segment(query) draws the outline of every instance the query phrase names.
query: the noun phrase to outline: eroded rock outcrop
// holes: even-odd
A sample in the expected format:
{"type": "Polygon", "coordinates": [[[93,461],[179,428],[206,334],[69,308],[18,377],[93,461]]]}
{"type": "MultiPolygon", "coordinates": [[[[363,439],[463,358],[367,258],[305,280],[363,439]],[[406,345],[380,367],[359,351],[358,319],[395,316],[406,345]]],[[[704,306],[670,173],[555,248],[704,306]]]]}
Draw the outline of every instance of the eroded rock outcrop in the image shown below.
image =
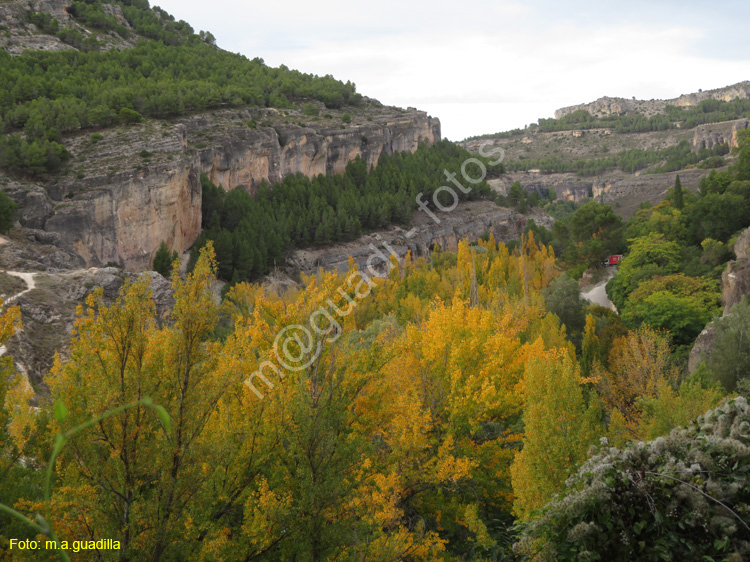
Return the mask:
{"type": "MultiPolygon", "coordinates": [[[[7,341],[7,349],[19,370],[25,374],[38,395],[46,396],[47,390],[42,379],[51,368],[56,351],[65,359],[68,352],[77,306],[84,303],[88,295],[98,288],[102,289],[104,302],[109,305],[116,299],[125,279],[135,280],[139,275],[125,272],[117,268],[93,268],[59,273],[33,273],[34,287],[18,296],[12,303],[21,309],[23,329],[7,341]]],[[[150,289],[155,302],[157,318],[162,321],[166,320],[173,304],[172,290],[169,282],[156,272],[146,272],[140,275],[148,276],[150,289]]]]}
{"type": "MultiPolygon", "coordinates": [[[[722,301],[724,305],[723,316],[731,315],[731,308],[746,295],[750,294],[750,229],[746,229],[738,238],[735,243],[734,250],[737,259],[729,262],[722,276],[722,301]]],[[[703,330],[696,340],[689,357],[688,368],[691,373],[695,371],[702,361],[710,357],[713,349],[715,333],[715,325],[713,321],[703,330]]]]}
{"type": "MultiPolygon", "coordinates": [[[[361,271],[368,266],[368,260],[382,252],[386,255],[395,254],[400,260],[410,251],[413,258],[427,257],[435,245],[446,251],[455,251],[460,240],[474,241],[491,233],[497,241],[507,242],[519,239],[530,219],[551,230],[554,220],[540,209],[534,209],[526,216],[514,210],[501,207],[490,201],[474,201],[459,204],[457,208],[450,212],[436,214],[441,223],[436,222],[422,212],[416,212],[413,218],[412,229],[408,230],[398,227],[365,235],[354,241],[329,247],[297,250],[289,261],[289,272],[299,271],[313,273],[319,269],[342,272],[347,271],[350,255],[361,271]]],[[[371,260],[376,270],[384,275],[389,267],[381,259],[376,257],[371,260]]]]}
{"type": "Polygon", "coordinates": [[[695,151],[704,148],[709,149],[721,144],[726,144],[733,148],[738,147],[738,132],[750,127],[750,119],[741,119],[737,120],[696,126],[693,141],[693,147],[695,151]]]}
{"type": "Polygon", "coordinates": [[[740,301],[744,295],[750,294],[750,229],[747,229],[740,235],[735,243],[734,250],[737,259],[729,262],[726,269],[722,275],[722,301],[724,305],[724,315],[728,314],[732,306],[740,301]]]}

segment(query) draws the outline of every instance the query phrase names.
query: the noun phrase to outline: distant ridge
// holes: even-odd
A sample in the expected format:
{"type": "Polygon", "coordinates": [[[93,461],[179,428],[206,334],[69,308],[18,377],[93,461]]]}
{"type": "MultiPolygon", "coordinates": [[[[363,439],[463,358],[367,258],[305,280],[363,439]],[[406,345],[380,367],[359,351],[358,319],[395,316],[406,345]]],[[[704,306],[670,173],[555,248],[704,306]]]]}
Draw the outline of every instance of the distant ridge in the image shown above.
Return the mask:
{"type": "Polygon", "coordinates": [[[750,99],[750,81],[745,81],[721,88],[683,95],[677,98],[665,100],[639,100],[605,96],[593,102],[565,107],[555,110],[555,118],[559,119],[574,112],[583,110],[595,117],[603,117],[611,115],[621,115],[629,113],[638,113],[648,117],[666,112],[666,107],[670,105],[681,107],[693,107],[708,99],[713,99],[727,102],[736,99],[750,99]]]}

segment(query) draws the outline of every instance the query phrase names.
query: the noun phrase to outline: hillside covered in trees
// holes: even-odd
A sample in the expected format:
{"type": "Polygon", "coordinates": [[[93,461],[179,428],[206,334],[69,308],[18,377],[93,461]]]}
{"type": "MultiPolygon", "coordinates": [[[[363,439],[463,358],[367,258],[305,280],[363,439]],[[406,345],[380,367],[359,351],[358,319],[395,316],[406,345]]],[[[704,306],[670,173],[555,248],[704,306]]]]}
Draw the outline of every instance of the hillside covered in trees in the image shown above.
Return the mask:
{"type": "MultiPolygon", "coordinates": [[[[378,256],[391,266],[386,279],[367,269],[302,277],[302,286],[279,291],[241,281],[234,251],[276,240],[278,251],[357,235],[346,226],[354,216],[363,230],[403,220],[416,193],[440,183],[431,175],[464,162],[468,154],[446,141],[410,154],[385,155],[372,171],[356,159],[342,176],[292,177],[251,197],[243,189],[227,192],[203,178],[208,233],[188,274],[170,273],[174,298],[169,319],[158,318],[146,277],[125,284],[113,304],[95,289],[79,312],[68,355],[58,357],[46,380],[51,394],[30,407],[31,390],[4,356],[0,446],[0,541],[9,560],[220,560],[224,561],[359,558],[432,561],[630,559],[659,560],[670,556],[738,560],[747,555],[750,533],[746,492],[747,408],[743,398],[727,401],[748,388],[747,356],[741,344],[750,316],[746,299],[718,329],[720,354],[691,375],[685,369],[686,346],[718,311],[717,277],[731,254],[732,240],[748,223],[749,138],[742,134],[732,169],[707,174],[697,195],[686,193],[677,181],[667,199],[624,221],[601,202],[546,201],[513,188],[505,200],[515,205],[542,205],[558,219],[551,231],[530,223],[522,240],[506,245],[491,237],[461,242],[456,252],[434,251],[428,260],[378,256]],[[622,314],[583,301],[574,278],[619,250],[627,253],[609,289],[622,314]],[[10,551],[11,539],[117,540],[117,550],[10,551]],[[215,300],[214,279],[232,277],[221,302],[215,300]],[[264,226],[251,242],[243,220],[264,226]]],[[[9,306],[0,320],[0,344],[21,328],[18,307],[9,306]]],[[[164,274],[171,257],[165,244],[158,266],[164,274]]]]}
{"type": "Polygon", "coordinates": [[[84,40],[80,32],[62,26],[47,13],[28,13],[29,22],[73,45],[76,49],[56,52],[28,51],[18,57],[0,49],[0,168],[16,173],[39,176],[59,171],[69,157],[64,136],[82,129],[94,130],[119,124],[138,122],[146,117],[165,118],[208,109],[249,106],[284,108],[308,100],[317,100],[334,109],[361,101],[354,84],[341,82],[330,76],[319,77],[282,67],[270,68],[260,58],[252,59],[222,50],[214,45],[212,36],[203,32],[198,34],[185,22],[177,22],[163,10],[149,7],[147,0],[116,1],[129,25],[124,27],[106,12],[101,1],[74,2],[69,12],[75,20],[93,31],[84,40]],[[97,31],[118,33],[135,43],[130,49],[104,49],[97,40],[97,31]]]}
{"type": "Polygon", "coordinates": [[[706,99],[694,106],[686,106],[666,105],[664,112],[647,117],[639,112],[616,113],[602,117],[594,116],[591,112],[581,109],[557,118],[542,118],[525,129],[515,129],[511,131],[473,137],[467,140],[482,138],[499,138],[525,134],[535,131],[544,132],[551,132],[607,128],[618,134],[636,133],[662,131],[678,128],[691,129],[706,123],[715,123],[750,117],[750,99],[737,99],[729,101],[714,99],[706,99]]]}
{"type": "MultiPolygon", "coordinates": [[[[261,285],[234,282],[219,305],[211,287],[220,270],[213,241],[206,241],[189,275],[172,272],[174,299],[169,322],[157,321],[146,278],[125,285],[111,306],[95,290],[80,311],[68,358],[58,358],[47,380],[52,395],[38,410],[28,406],[30,391],[21,376],[6,378],[12,363],[4,357],[1,540],[51,536],[71,540],[117,539],[119,551],[102,551],[101,559],[204,560],[373,558],[379,560],[532,560],[661,559],[665,553],[733,560],[746,556],[750,533],[746,493],[747,402],[724,400],[748,389],[747,371],[717,360],[688,375],[683,347],[716,311],[716,272],[728,255],[719,248],[748,223],[726,223],[721,234],[685,218],[703,207],[744,205],[749,143],[745,137],[732,170],[706,176],[704,191],[693,198],[676,185],[668,200],[625,223],[602,203],[547,202],[548,209],[559,217],[552,232],[531,224],[522,240],[507,246],[492,238],[460,242],[457,252],[434,251],[429,260],[379,256],[391,264],[387,278],[374,277],[369,268],[303,277],[303,286],[276,293],[261,285]],[[588,268],[625,243],[629,252],[612,284],[629,283],[622,314],[582,301],[573,275],[579,263],[588,268]],[[711,431],[713,447],[700,438],[711,431]]],[[[460,159],[463,154],[447,142],[411,155],[393,155],[368,175],[357,160],[336,183],[337,193],[418,175],[424,162],[460,159]]],[[[260,207],[226,206],[230,194],[206,183],[214,198],[213,220],[265,216],[273,190],[254,202],[260,207]]],[[[277,192],[274,208],[284,208],[304,193],[324,197],[326,179],[291,178],[277,192]]],[[[746,300],[720,329],[719,343],[730,355],[750,318],[746,300]]],[[[19,328],[18,308],[10,307],[2,315],[2,340],[19,328]]],[[[15,551],[13,560],[55,559],[59,552],[15,551]]],[[[66,551],[69,560],[92,561],[92,553],[66,551]]]]}

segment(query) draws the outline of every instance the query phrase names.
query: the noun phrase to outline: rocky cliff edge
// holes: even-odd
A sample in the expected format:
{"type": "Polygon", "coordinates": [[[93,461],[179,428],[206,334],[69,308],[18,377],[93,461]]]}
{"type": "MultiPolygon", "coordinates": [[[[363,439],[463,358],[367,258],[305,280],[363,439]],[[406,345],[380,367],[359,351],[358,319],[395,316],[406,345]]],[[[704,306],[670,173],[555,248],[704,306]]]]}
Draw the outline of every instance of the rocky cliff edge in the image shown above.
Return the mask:
{"type": "Polygon", "coordinates": [[[214,111],[167,121],[150,120],[145,123],[101,131],[95,136],[89,130],[65,141],[73,156],[65,173],[44,184],[26,182],[0,175],[0,187],[19,204],[19,224],[29,235],[75,256],[71,267],[117,264],[132,272],[148,268],[162,239],[170,248],[182,253],[196,241],[201,229],[201,172],[228,190],[242,188],[253,192],[263,180],[273,183],[291,174],[313,175],[343,172],[348,162],[360,156],[374,167],[382,154],[416,150],[420,142],[433,143],[441,139],[440,121],[420,111],[384,107],[376,101],[366,99],[360,107],[348,109],[349,115],[321,107],[321,116],[307,117],[297,110],[251,109],[214,111]]]}

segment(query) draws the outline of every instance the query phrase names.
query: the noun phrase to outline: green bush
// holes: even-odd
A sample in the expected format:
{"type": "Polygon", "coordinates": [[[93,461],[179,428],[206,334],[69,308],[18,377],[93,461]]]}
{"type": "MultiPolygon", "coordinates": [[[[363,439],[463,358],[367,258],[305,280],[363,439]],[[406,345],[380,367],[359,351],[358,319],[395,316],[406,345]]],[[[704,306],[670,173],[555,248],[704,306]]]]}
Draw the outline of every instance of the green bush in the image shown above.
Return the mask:
{"type": "Polygon", "coordinates": [[[315,105],[311,103],[308,103],[303,106],[302,111],[303,114],[309,116],[318,116],[320,112],[320,111],[315,105]]]}
{"type": "Polygon", "coordinates": [[[120,110],[119,114],[119,118],[120,122],[124,124],[131,123],[140,123],[142,120],[142,115],[136,111],[126,107],[120,110]]]}
{"type": "Polygon", "coordinates": [[[38,27],[39,29],[48,34],[55,35],[59,30],[59,21],[50,15],[51,14],[40,12],[29,14],[29,21],[38,27]]]}
{"type": "Polygon", "coordinates": [[[565,492],[547,506],[537,518],[525,527],[524,538],[516,547],[519,551],[536,551],[535,560],[566,562],[595,561],[719,560],[737,562],[750,559],[750,488],[746,485],[750,472],[750,407],[745,397],[739,397],[700,417],[687,428],[674,429],[668,436],[645,443],[636,443],[622,450],[605,446],[569,479],[565,492]]]}
{"type": "Polygon", "coordinates": [[[342,121],[347,124],[351,123],[352,119],[351,115],[347,113],[345,113],[342,117],[342,121]]]}

